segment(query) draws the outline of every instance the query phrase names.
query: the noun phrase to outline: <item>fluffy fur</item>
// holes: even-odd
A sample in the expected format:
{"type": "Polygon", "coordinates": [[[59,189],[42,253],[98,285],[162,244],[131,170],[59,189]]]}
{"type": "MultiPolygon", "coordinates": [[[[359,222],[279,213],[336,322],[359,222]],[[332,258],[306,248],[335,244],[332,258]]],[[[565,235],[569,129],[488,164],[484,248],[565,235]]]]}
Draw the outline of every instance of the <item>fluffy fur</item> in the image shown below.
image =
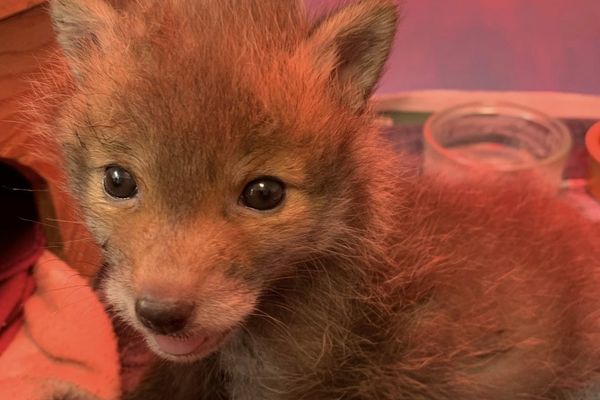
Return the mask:
{"type": "Polygon", "coordinates": [[[47,96],[61,111],[51,127],[62,147],[72,191],[79,200],[85,219],[111,266],[104,271],[103,286],[111,306],[126,322],[145,333],[133,310],[136,295],[149,288],[170,298],[194,299],[196,306],[193,329],[229,333],[227,341],[202,359],[185,359],[193,364],[159,363],[133,399],[202,399],[271,400],[304,399],[568,399],[598,376],[598,250],[594,249],[595,232],[575,211],[524,181],[507,184],[476,182],[454,187],[420,175],[380,136],[366,101],[380,75],[392,41],[398,12],[391,0],[356,0],[312,23],[297,0],[188,0],[134,1],[112,4],[99,0],[53,0],[51,11],[73,80],[54,89],[60,96],[47,96]],[[240,206],[238,198],[246,183],[260,175],[276,176],[288,185],[284,204],[273,212],[258,213],[240,206]],[[139,184],[138,198],[114,202],[103,191],[103,170],[114,163],[129,169],[139,184]]]}

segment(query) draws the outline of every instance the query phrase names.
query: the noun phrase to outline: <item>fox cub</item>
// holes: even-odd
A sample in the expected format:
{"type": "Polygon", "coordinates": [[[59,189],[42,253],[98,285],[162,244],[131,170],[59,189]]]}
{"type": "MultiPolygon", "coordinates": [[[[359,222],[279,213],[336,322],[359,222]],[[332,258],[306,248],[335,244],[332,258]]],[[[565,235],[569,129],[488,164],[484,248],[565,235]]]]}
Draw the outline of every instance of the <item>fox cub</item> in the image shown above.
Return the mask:
{"type": "Polygon", "coordinates": [[[161,358],[131,399],[235,400],[572,399],[596,381],[600,366],[600,288],[598,276],[600,246],[593,244],[597,233],[574,211],[525,180],[502,185],[484,181],[449,185],[434,177],[422,176],[379,133],[368,100],[381,75],[395,35],[398,11],[392,0],[351,0],[319,19],[310,18],[300,0],[51,0],[50,10],[63,54],[64,73],[56,72],[46,96],[56,111],[49,129],[61,149],[70,188],[107,262],[100,281],[107,302],[119,317],[144,336],[150,349],[161,358]]]}

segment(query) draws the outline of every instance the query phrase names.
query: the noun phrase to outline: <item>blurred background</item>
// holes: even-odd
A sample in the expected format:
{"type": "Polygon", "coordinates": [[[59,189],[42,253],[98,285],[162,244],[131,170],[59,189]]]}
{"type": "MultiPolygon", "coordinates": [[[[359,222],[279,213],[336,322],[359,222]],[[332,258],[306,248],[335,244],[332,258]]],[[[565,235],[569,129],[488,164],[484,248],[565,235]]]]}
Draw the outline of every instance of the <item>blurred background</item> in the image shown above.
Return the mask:
{"type": "MultiPolygon", "coordinates": [[[[491,90],[537,90],[600,94],[600,0],[398,0],[403,6],[403,19],[387,72],[380,86],[379,93],[429,89],[491,90]]],[[[311,12],[339,4],[341,0],[305,0],[311,12]]]]}

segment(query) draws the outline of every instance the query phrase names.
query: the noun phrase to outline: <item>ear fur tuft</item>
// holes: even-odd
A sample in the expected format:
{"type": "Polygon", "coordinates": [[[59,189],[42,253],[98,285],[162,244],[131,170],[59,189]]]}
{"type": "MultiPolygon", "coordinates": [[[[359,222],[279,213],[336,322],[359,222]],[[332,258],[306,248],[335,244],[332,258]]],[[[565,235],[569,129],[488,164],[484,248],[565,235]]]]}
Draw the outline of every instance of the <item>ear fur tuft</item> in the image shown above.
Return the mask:
{"type": "Polygon", "coordinates": [[[393,0],[358,0],[330,14],[317,23],[312,29],[308,40],[318,68],[325,68],[329,70],[332,79],[343,93],[344,100],[353,108],[357,110],[362,109],[374,90],[376,84],[380,78],[391,49],[396,30],[398,18],[398,8],[393,0]]]}
{"type": "Polygon", "coordinates": [[[79,75],[78,64],[85,59],[94,48],[100,49],[107,44],[104,39],[111,30],[112,26],[116,23],[117,14],[116,10],[103,0],[50,0],[50,13],[57,37],[58,42],[62,49],[75,75],[79,75]]]}

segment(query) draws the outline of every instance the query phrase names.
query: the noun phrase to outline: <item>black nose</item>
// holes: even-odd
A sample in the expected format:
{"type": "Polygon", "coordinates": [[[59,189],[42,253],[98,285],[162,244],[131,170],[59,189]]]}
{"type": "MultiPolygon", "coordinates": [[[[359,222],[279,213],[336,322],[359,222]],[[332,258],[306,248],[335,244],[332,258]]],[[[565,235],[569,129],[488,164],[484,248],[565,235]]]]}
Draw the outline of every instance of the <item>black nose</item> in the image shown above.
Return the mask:
{"type": "Polygon", "coordinates": [[[194,305],[186,302],[176,302],[160,301],[149,298],[141,298],[136,301],[135,308],[136,313],[139,320],[146,327],[159,334],[172,334],[181,331],[187,324],[194,311],[194,305]]]}

